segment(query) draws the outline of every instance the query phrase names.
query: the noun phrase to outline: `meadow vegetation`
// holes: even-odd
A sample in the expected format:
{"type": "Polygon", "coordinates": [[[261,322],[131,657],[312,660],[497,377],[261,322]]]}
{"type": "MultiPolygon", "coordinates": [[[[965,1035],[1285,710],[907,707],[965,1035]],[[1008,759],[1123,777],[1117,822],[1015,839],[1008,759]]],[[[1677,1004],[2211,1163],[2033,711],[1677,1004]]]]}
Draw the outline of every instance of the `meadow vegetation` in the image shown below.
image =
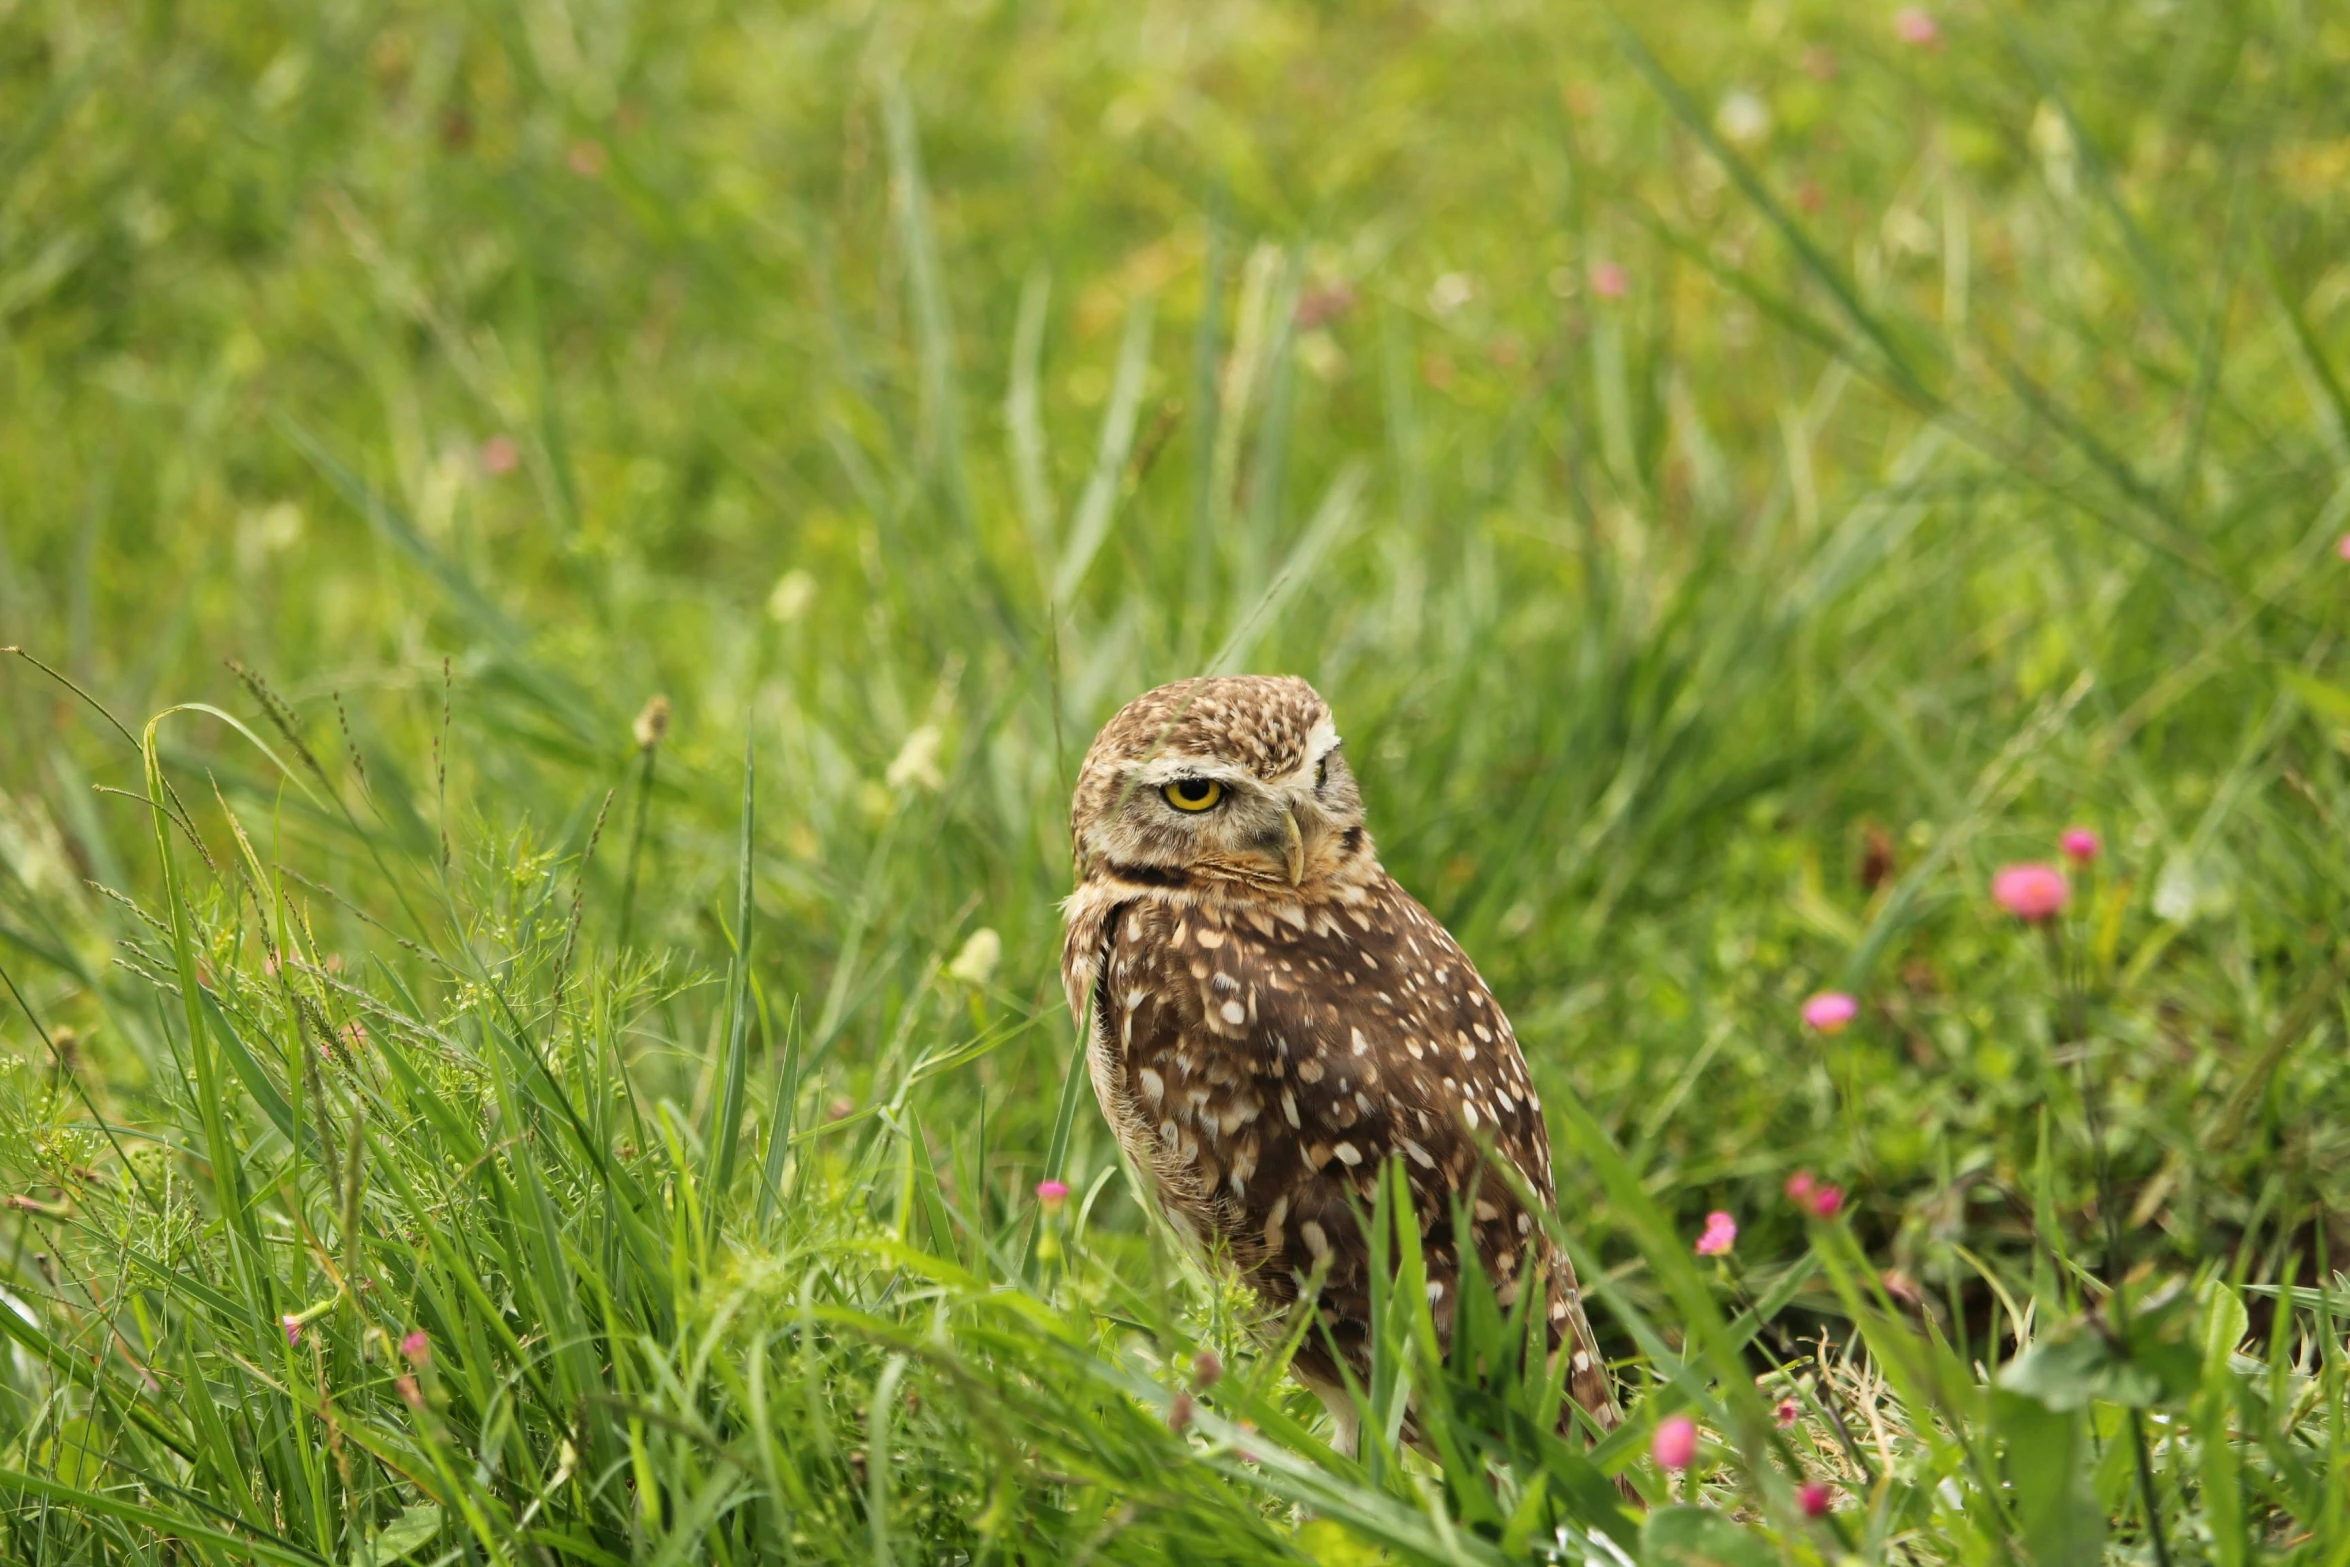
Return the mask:
{"type": "Polygon", "coordinates": [[[1909,8],[1830,0],[1655,7],[1058,0],[756,8],[586,0],[0,5],[0,643],[0,1225],[0,1557],[44,1563],[2126,1562],[2350,1562],[2344,1255],[2350,1226],[2350,10],[2306,0],[1909,8]],[[1394,1267],[1360,1457],[1343,1457],[1241,1295],[1178,1256],[1136,1207],[1084,1080],[1056,972],[1069,784],[1091,732],[1129,694],[1183,673],[1296,671],[1332,700],[1386,861],[1460,936],[1517,1022],[1558,1146],[1559,1210],[1629,1417],[1589,1452],[1551,1436],[1559,1389],[1513,1319],[1469,1305],[1448,1355],[1421,1306],[1414,1235],[1367,1213],[1394,1267]]]}

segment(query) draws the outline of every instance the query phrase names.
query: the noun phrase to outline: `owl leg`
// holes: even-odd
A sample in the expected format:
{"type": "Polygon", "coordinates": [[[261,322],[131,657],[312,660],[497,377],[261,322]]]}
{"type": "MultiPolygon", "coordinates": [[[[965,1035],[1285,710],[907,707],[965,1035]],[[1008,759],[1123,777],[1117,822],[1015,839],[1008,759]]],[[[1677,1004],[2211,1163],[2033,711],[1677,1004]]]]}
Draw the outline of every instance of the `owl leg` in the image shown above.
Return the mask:
{"type": "Polygon", "coordinates": [[[1334,1427],[1331,1442],[1333,1449],[1350,1460],[1358,1458],[1360,1450],[1360,1413],[1351,1397],[1343,1387],[1309,1380],[1306,1385],[1323,1403],[1330,1414],[1334,1427]]]}
{"type": "MultiPolygon", "coordinates": [[[[1367,1327],[1355,1320],[1352,1313],[1330,1313],[1325,1306],[1289,1364],[1292,1376],[1318,1398],[1330,1414],[1333,1425],[1332,1448],[1351,1459],[1361,1456],[1361,1410],[1348,1388],[1349,1372],[1360,1386],[1369,1366],[1367,1327]]],[[[1317,1303],[1307,1302],[1295,1309],[1317,1310],[1317,1303]]]]}

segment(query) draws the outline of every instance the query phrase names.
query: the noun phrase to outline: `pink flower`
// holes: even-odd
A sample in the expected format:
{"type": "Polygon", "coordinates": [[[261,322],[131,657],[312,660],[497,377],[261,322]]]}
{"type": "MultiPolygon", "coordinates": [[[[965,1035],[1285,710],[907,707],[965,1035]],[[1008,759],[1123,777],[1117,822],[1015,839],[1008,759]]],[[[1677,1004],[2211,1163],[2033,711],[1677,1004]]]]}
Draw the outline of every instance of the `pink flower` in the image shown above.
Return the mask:
{"type": "Polygon", "coordinates": [[[1845,1194],[1839,1186],[1823,1183],[1815,1187],[1811,1194],[1808,1206],[1815,1215],[1823,1219],[1831,1219],[1837,1216],[1844,1206],[1845,1194]]]}
{"type": "Polygon", "coordinates": [[[394,1386],[402,1400],[413,1409],[421,1410],[424,1404],[424,1398],[416,1377],[404,1374],[394,1380],[394,1386]]]}
{"type": "Polygon", "coordinates": [[[1815,995],[1805,1002],[1801,1011],[1802,1020],[1808,1026],[1824,1034],[1833,1035],[1848,1025],[1857,1016],[1858,1004],[1855,998],[1843,992],[1829,991],[1815,995]]]}
{"type": "Polygon", "coordinates": [[[1202,1389],[1210,1388],[1219,1381],[1224,1373],[1219,1355],[1212,1349],[1204,1349],[1195,1356],[1193,1367],[1193,1378],[1195,1385],[1202,1389]]]}
{"type": "Polygon", "coordinates": [[[281,1316],[281,1324],[286,1335],[289,1345],[299,1345],[304,1324],[301,1318],[292,1314],[281,1316]]]}
{"type": "Polygon", "coordinates": [[[1687,1470],[1695,1459],[1698,1443],[1697,1427],[1688,1416],[1673,1415],[1660,1422],[1652,1438],[1651,1456],[1659,1466],[1674,1471],[1687,1470]]]}
{"type": "Polygon", "coordinates": [[[1800,1489],[1798,1495],[1799,1504],[1807,1517],[1818,1518],[1826,1515],[1830,1510],[1832,1495],[1830,1488],[1824,1482],[1812,1481],[1804,1484],[1800,1489]]]}
{"type": "Polygon", "coordinates": [[[573,173],[583,178],[593,179],[601,177],[607,165],[608,155],[601,142],[591,139],[585,139],[571,145],[566,154],[566,163],[573,173]]]}
{"type": "Polygon", "coordinates": [[[1590,275],[1592,287],[1600,296],[1611,299],[1623,297],[1628,287],[1628,275],[1621,265],[1613,261],[1601,261],[1592,266],[1590,275]]]}
{"type": "Polygon", "coordinates": [[[399,1347],[402,1354],[411,1362],[420,1365],[428,1363],[431,1357],[429,1340],[422,1329],[412,1331],[401,1340],[399,1347]]]}
{"type": "Polygon", "coordinates": [[[1894,31],[1902,41],[1915,47],[1926,48],[1937,47],[1941,40],[1938,26],[1930,14],[1920,8],[1908,7],[1897,12],[1893,20],[1894,31]]]}
{"type": "Polygon", "coordinates": [[[1695,1244],[1695,1253],[1701,1256],[1720,1256],[1730,1252],[1736,1240],[1738,1227],[1732,1215],[1725,1211],[1717,1211],[1708,1213],[1703,1231],[1695,1244]]]}
{"type": "Polygon", "coordinates": [[[1787,1178],[1782,1188],[1785,1194],[1791,1201],[1808,1207],[1817,1189],[1817,1183],[1812,1173],[1807,1170],[1799,1169],[1787,1178]]]}
{"type": "Polygon", "coordinates": [[[485,471],[494,476],[501,476],[514,470],[520,463],[519,447],[512,437],[504,434],[496,434],[484,441],[480,449],[480,462],[485,471]]]}
{"type": "Polygon", "coordinates": [[[1994,899],[2011,914],[2027,922],[2044,922],[2063,910],[2069,900],[2070,889],[2068,881],[2060,870],[2043,862],[2024,862],[2003,867],[1994,876],[1991,889],[1994,899]]]}
{"type": "Polygon", "coordinates": [[[1059,1214],[1071,1191],[1067,1184],[1057,1179],[1046,1179],[1036,1184],[1035,1193],[1040,1203],[1048,1214],[1059,1214]]]}
{"type": "Polygon", "coordinates": [[[2337,540],[2336,551],[2339,557],[2346,561],[2350,561],[2350,533],[2346,533],[2337,540]]]}
{"type": "Polygon", "coordinates": [[[1169,1407],[1168,1424],[1171,1431],[1180,1434],[1186,1430],[1192,1422],[1195,1412],[1195,1401],[1188,1391],[1178,1390],[1174,1394],[1169,1407]]]}
{"type": "Polygon", "coordinates": [[[2097,833],[2090,829],[2076,826],[2068,829],[2061,835],[2060,846],[2065,858],[2079,865],[2085,865],[2095,860],[2101,849],[2101,841],[2097,833]]]}
{"type": "Polygon", "coordinates": [[[1794,1398],[1790,1397],[1779,1401],[1775,1409],[1775,1417],[1778,1428],[1782,1430],[1792,1429],[1797,1423],[1800,1412],[1800,1406],[1794,1398]]]}

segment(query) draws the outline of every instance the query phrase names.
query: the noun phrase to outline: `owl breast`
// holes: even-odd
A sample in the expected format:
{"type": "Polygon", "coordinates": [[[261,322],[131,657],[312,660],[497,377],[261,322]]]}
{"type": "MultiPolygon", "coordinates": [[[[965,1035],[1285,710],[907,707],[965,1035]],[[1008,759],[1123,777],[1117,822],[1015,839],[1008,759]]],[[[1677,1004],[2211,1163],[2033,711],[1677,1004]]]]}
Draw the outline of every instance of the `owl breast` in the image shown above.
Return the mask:
{"type": "MultiPolygon", "coordinates": [[[[1367,1345],[1371,1262],[1358,1215],[1370,1205],[1383,1163],[1394,1158],[1408,1175],[1440,1325],[1448,1325],[1462,1246],[1470,1246],[1508,1301],[1532,1278],[1548,1293],[1554,1341],[1589,1350],[1570,1270],[1488,1160],[1508,1160],[1545,1202],[1553,1179],[1539,1104],[1507,1020],[1450,934],[1380,871],[1354,883],[1296,896],[1231,898],[1200,890],[1090,881],[1073,900],[1065,971],[1074,1007],[1093,1011],[1090,1071],[1105,1114],[1152,1197],[1178,1231],[1227,1256],[1268,1300],[1287,1305],[1312,1292],[1341,1354],[1355,1360],[1367,1345]]],[[[1299,1363],[1311,1381],[1327,1351],[1310,1336],[1299,1363]]],[[[1592,1377],[1604,1406],[1604,1372],[1592,1377]]]]}

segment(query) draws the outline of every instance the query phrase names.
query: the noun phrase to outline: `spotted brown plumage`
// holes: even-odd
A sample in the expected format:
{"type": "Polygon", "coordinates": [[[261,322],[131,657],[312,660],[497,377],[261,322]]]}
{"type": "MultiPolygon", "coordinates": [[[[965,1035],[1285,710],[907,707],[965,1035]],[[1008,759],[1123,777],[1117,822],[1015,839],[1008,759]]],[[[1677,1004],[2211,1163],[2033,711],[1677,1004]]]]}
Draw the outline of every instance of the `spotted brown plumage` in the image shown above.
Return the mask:
{"type": "Polygon", "coordinates": [[[1512,1162],[1547,1204],[1554,1187],[1542,1110],[1508,1021],[1459,945],[1380,865],[1326,705],[1305,681],[1279,676],[1182,681],[1139,696],[1106,725],[1086,756],[1072,806],[1077,885],[1068,903],[1063,975],[1072,1015],[1091,1019],[1090,1072],[1103,1111],[1150,1196],[1179,1232],[1231,1260],[1264,1298],[1294,1308],[1311,1280],[1326,1332],[1307,1334],[1295,1365],[1353,1438],[1337,1358],[1361,1372],[1369,1347],[1370,1260],[1360,1221],[1386,1160],[1398,1159],[1410,1182],[1439,1328],[1449,1332],[1460,1245],[1470,1244],[1508,1303],[1532,1274],[1546,1289],[1553,1349],[1569,1357],[1569,1391],[1604,1426],[1617,1416],[1567,1260],[1485,1162],[1484,1146],[1512,1162]]]}

